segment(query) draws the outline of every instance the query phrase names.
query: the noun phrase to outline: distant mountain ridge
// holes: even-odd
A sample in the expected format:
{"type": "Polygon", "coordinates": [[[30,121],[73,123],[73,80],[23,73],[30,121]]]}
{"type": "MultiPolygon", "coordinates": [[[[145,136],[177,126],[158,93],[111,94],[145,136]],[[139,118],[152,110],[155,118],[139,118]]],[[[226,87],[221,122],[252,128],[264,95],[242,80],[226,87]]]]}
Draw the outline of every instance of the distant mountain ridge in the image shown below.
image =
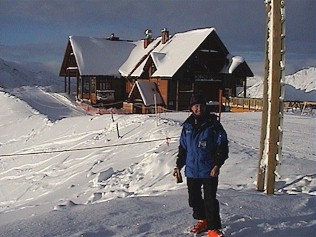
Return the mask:
{"type": "MultiPolygon", "coordinates": [[[[316,101],[316,67],[310,67],[301,70],[291,75],[285,76],[285,83],[284,87],[285,93],[284,99],[287,101],[316,101]]],[[[260,80],[252,86],[247,89],[247,98],[262,98],[263,94],[263,82],[264,81],[260,80]]]]}
{"type": "Polygon", "coordinates": [[[42,86],[47,87],[61,86],[62,82],[61,78],[48,71],[45,70],[41,65],[37,64],[23,64],[12,62],[6,61],[0,58],[0,87],[6,89],[10,89],[25,86],[42,86]]]}

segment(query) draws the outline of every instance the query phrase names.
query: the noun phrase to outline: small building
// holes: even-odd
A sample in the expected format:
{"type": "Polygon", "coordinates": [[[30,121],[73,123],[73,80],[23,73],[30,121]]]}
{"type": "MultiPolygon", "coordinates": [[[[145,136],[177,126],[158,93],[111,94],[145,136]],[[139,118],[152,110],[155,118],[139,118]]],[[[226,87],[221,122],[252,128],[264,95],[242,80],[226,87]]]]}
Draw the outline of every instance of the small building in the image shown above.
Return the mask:
{"type": "MultiPolygon", "coordinates": [[[[126,85],[126,79],[120,76],[119,69],[129,56],[131,52],[140,42],[121,40],[113,34],[108,38],[98,38],[78,36],[70,36],[68,42],[59,75],[65,77],[65,92],[72,93],[75,89],[76,98],[81,101],[88,103],[94,106],[110,106],[121,107],[123,101],[127,96],[125,89],[126,85]],[[75,77],[75,83],[71,86],[71,79],[75,77]]],[[[134,54],[135,61],[142,57],[141,52],[138,54],[134,54]]]]}
{"type": "MultiPolygon", "coordinates": [[[[167,29],[163,29],[161,37],[157,38],[161,43],[156,45],[145,60],[133,71],[127,74],[120,69],[121,75],[127,78],[131,85],[137,81],[146,81],[153,82],[157,85],[157,89],[163,101],[164,107],[171,110],[183,110],[188,109],[189,100],[192,93],[203,93],[210,105],[218,105],[221,95],[228,97],[231,96],[236,96],[236,87],[243,86],[246,91],[246,78],[254,75],[243,58],[239,56],[231,56],[227,49],[218,36],[214,28],[203,28],[175,34],[171,37],[167,29]]],[[[128,99],[129,103],[139,102],[141,98],[129,97],[128,99]]],[[[218,106],[213,107],[213,111],[218,110],[218,106]]],[[[127,90],[132,87],[127,84],[127,90]]],[[[149,41],[149,45],[153,42],[149,41]]]]}

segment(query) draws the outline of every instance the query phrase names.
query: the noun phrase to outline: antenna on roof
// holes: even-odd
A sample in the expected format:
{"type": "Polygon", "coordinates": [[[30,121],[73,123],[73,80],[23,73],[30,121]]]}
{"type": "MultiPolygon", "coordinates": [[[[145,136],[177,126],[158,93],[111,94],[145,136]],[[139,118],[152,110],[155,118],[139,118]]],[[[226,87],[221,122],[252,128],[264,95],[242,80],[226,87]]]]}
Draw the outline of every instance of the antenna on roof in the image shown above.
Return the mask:
{"type": "Polygon", "coordinates": [[[152,31],[150,29],[146,29],[144,33],[145,33],[146,37],[147,38],[151,38],[152,34],[152,31]]]}

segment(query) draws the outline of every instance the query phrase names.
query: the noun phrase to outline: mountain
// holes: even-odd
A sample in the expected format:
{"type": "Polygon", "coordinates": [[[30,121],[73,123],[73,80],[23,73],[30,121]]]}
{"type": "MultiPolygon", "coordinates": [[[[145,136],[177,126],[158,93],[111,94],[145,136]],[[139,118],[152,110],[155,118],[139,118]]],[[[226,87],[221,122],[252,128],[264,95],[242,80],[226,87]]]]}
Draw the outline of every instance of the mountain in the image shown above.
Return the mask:
{"type": "Polygon", "coordinates": [[[43,66],[37,63],[31,64],[24,64],[13,62],[6,61],[0,58],[0,87],[10,90],[10,89],[25,86],[38,86],[47,87],[53,90],[60,90],[63,82],[61,78],[54,74],[45,70],[43,66]]]}
{"type": "MultiPolygon", "coordinates": [[[[311,67],[309,68],[303,69],[291,75],[285,76],[285,80],[284,91],[285,94],[284,99],[286,101],[316,101],[316,67],[311,67]]],[[[256,83],[247,89],[247,97],[252,98],[262,98],[263,92],[263,81],[261,80],[256,83]]]]}
{"type": "Polygon", "coordinates": [[[21,64],[13,62],[8,62],[0,58],[0,89],[22,100],[39,113],[47,116],[48,119],[53,122],[66,117],[77,116],[87,114],[84,110],[74,102],[74,99],[70,100],[68,94],[62,92],[64,85],[63,79],[45,70],[41,64],[21,64]]]}

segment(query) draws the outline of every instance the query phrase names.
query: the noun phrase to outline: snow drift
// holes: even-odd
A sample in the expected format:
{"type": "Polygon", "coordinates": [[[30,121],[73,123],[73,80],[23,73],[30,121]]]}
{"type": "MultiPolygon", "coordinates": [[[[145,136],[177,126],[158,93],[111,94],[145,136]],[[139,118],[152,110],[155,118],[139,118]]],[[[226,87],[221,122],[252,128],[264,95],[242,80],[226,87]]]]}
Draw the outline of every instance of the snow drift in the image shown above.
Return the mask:
{"type": "MultiPolygon", "coordinates": [[[[186,182],[177,185],[171,174],[175,163],[181,125],[189,113],[182,112],[161,114],[159,119],[154,115],[88,115],[82,112],[63,95],[41,89],[44,93],[37,93],[38,100],[28,99],[27,103],[22,99],[29,97],[35,87],[31,85],[23,85],[18,97],[12,95],[8,89],[0,91],[1,107],[5,113],[0,113],[0,236],[6,237],[63,236],[105,237],[110,236],[192,236],[187,229],[194,223],[187,202],[186,182]],[[38,101],[45,101],[46,105],[39,109],[34,109],[38,101]],[[66,106],[68,113],[60,109],[56,105],[66,106]],[[48,96],[59,100],[46,100],[48,96]]],[[[222,168],[218,193],[224,230],[227,236],[246,237],[313,236],[316,227],[315,214],[316,179],[315,166],[315,118],[286,113],[284,119],[283,154],[278,170],[280,177],[276,179],[276,193],[272,197],[256,191],[256,179],[261,120],[261,113],[223,113],[221,120],[229,136],[230,157],[222,168]]]]}

